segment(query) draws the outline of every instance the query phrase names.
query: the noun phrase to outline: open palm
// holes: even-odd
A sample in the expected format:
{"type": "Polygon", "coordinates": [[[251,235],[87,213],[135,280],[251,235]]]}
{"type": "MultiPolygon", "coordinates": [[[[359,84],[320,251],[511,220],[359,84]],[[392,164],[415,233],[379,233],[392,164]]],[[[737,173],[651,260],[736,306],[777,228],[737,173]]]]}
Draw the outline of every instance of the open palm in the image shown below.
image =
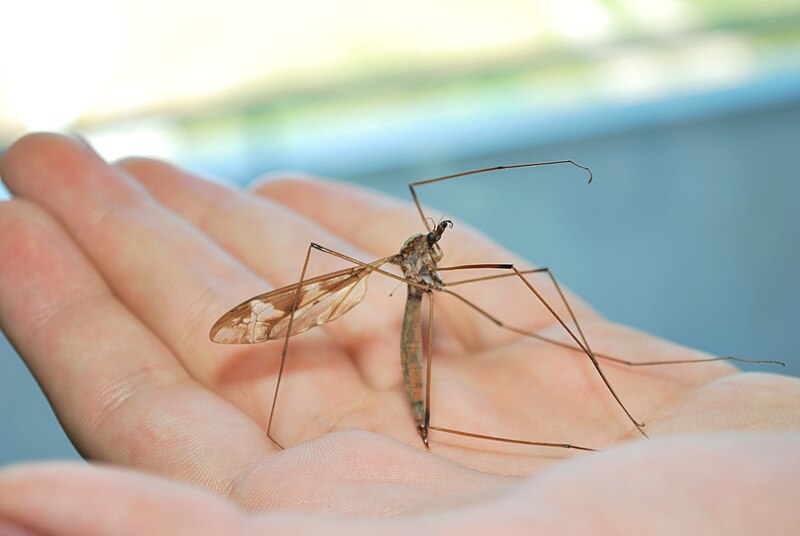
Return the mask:
{"type": "MultiPolygon", "coordinates": [[[[408,235],[424,230],[413,207],[353,187],[311,178],[271,178],[247,193],[206,181],[164,163],[137,158],[109,166],[83,143],[53,135],[32,135],[12,145],[3,160],[3,179],[16,198],[0,206],[0,322],[47,394],[68,434],[84,457],[166,476],[227,497],[227,502],[148,477],[82,467],[19,468],[0,479],[0,489],[49,482],[73,489],[72,500],[118,491],[122,501],[152,500],[153,511],[176,523],[241,523],[230,503],[253,514],[284,511],[383,516],[405,511],[429,515],[479,502],[488,513],[522,497],[569,509],[564,501],[589,492],[603,494],[603,485],[624,495],[612,481],[620,474],[652,483],[676,470],[690,472],[700,459],[723,461],[756,473],[783,474],[787,465],[769,465],[787,454],[796,472],[798,434],[719,434],[664,441],[657,438],[694,432],[798,431],[800,390],[797,380],[766,374],[742,374],[726,363],[639,367],[600,363],[621,400],[651,438],[617,450],[613,446],[641,437],[584,354],[502,329],[453,296],[435,294],[431,424],[467,432],[528,440],[565,443],[611,451],[584,455],[570,450],[512,445],[431,432],[431,454],[423,449],[405,401],[398,353],[404,292],[392,278],[373,273],[365,301],[340,319],[291,339],[271,434],[289,449],[281,451],[265,435],[279,369],[282,340],[256,345],[215,345],[208,340],[208,329],[220,315],[241,300],[297,280],[310,241],[367,262],[393,254],[408,235]],[[165,509],[160,492],[188,510],[165,509]],[[524,482],[509,475],[542,475],[524,482]]],[[[509,278],[453,287],[460,294],[509,325],[570,344],[570,337],[519,280],[509,278]]],[[[635,362],[702,358],[707,356],[608,322],[570,295],[569,300],[594,351],[635,362]]],[[[447,265],[481,262],[524,263],[458,223],[441,242],[447,265]]],[[[309,267],[313,275],[350,267],[340,259],[314,251],[309,267]]],[[[565,308],[548,279],[530,279],[565,319],[565,308]]],[[[29,526],[24,500],[6,502],[0,511],[29,526]]],[[[301,518],[279,519],[279,523],[315,523],[301,518]]],[[[596,511],[611,511],[605,495],[596,511]]],[[[694,489],[700,496],[709,492],[699,480],[694,489]]],[[[641,510],[625,522],[634,527],[641,510]]]]}

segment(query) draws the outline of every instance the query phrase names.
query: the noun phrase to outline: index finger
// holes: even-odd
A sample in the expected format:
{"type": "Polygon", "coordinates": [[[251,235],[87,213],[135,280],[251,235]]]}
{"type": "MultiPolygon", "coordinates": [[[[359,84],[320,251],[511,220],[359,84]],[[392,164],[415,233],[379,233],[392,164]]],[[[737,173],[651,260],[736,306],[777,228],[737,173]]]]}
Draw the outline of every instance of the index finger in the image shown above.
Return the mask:
{"type": "Polygon", "coordinates": [[[193,377],[207,385],[217,385],[220,372],[230,357],[208,343],[208,328],[221,311],[228,307],[231,295],[253,295],[266,286],[263,281],[201,233],[157,203],[133,180],[104,162],[91,148],[68,138],[47,134],[33,134],[19,140],[9,148],[3,163],[3,178],[16,196],[31,200],[48,211],[82,250],[121,302],[166,343],[193,377]]]}

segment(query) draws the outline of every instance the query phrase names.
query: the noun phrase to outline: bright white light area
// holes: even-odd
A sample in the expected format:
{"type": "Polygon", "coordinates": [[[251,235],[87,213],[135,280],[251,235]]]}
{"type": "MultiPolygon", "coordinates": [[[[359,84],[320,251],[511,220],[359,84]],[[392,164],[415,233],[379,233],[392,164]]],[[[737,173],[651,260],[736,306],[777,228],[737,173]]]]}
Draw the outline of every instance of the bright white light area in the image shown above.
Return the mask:
{"type": "Polygon", "coordinates": [[[0,36],[0,120],[29,129],[62,129],[86,111],[93,98],[118,64],[122,32],[120,5],[118,0],[72,0],[68,1],[27,0],[5,5],[2,11],[2,30],[0,36]]]}
{"type": "Polygon", "coordinates": [[[611,35],[613,28],[613,16],[609,8],[597,0],[540,0],[539,4],[542,12],[546,19],[548,27],[553,34],[567,41],[577,43],[593,43],[607,38],[611,35]]]}
{"type": "Polygon", "coordinates": [[[633,19],[642,26],[643,30],[650,32],[668,33],[685,29],[700,22],[693,7],[685,0],[617,0],[624,8],[625,15],[633,19]]]}
{"type": "Polygon", "coordinates": [[[681,59],[682,70],[693,72],[697,83],[707,88],[731,86],[742,82],[755,74],[757,60],[755,52],[742,36],[729,33],[708,34],[695,41],[689,50],[686,50],[681,59]],[[719,59],[725,57],[725,62],[719,59]]]}
{"type": "MultiPolygon", "coordinates": [[[[765,0],[775,18],[763,21],[743,19],[736,2],[729,5],[712,0],[412,0],[391,3],[371,0],[301,0],[286,2],[261,2],[254,0],[167,0],[11,0],[0,11],[0,141],[4,142],[25,130],[75,128],[87,133],[112,123],[142,121],[144,117],[183,117],[220,114],[267,103],[291,108],[294,96],[344,98],[352,90],[371,92],[378,99],[422,98],[439,90],[470,99],[495,87],[501,100],[514,90],[529,102],[562,99],[565,93],[583,99],[600,91],[619,99],[666,95],[692,76],[700,85],[722,83],[749,71],[753,53],[745,47],[767,47],[765,36],[784,13],[796,17],[786,0],[765,0]],[[738,43],[726,39],[699,43],[722,24],[744,39],[738,43]],[[512,78],[528,69],[530,82],[511,89],[512,78]],[[563,65],[539,65],[539,58],[565,58],[563,65]],[[740,31],[730,20],[746,28],[751,24],[756,32],[740,31]]],[[[794,41],[786,39],[786,56],[796,55],[794,41]]]]}
{"type": "Polygon", "coordinates": [[[756,70],[756,58],[752,49],[742,37],[731,34],[719,34],[699,35],[695,38],[676,42],[667,49],[646,47],[620,51],[597,67],[605,73],[598,85],[599,89],[615,100],[625,102],[643,101],[659,98],[666,94],[690,91],[708,91],[736,85],[753,76],[756,70]]]}
{"type": "Polygon", "coordinates": [[[610,15],[597,0],[546,0],[544,9],[537,1],[419,0],[391,3],[368,0],[305,0],[281,3],[240,0],[197,2],[190,0],[76,0],[70,1],[24,0],[4,10],[0,46],[0,131],[8,130],[8,122],[30,128],[57,128],[78,117],[85,122],[97,122],[149,112],[190,110],[213,103],[226,103],[239,98],[392,74],[402,70],[474,65],[529,53],[552,42],[553,37],[607,35],[610,15]]]}
{"type": "Polygon", "coordinates": [[[152,121],[141,120],[143,121],[129,122],[121,127],[95,130],[88,136],[88,141],[97,152],[107,161],[111,161],[130,156],[143,156],[171,160],[178,152],[180,144],[179,136],[174,126],[167,121],[150,120],[152,121]],[[131,149],[135,147],[136,155],[131,155],[131,149]]]}
{"type": "Polygon", "coordinates": [[[462,0],[409,0],[395,4],[368,0],[306,0],[282,3],[241,0],[218,2],[124,0],[127,34],[125,64],[112,84],[94,104],[90,114],[101,118],[119,114],[121,110],[162,108],[183,109],[238,94],[264,94],[292,88],[336,83],[358,76],[371,76],[391,73],[405,66],[433,67],[458,61],[469,63],[524,49],[541,35],[543,22],[533,3],[505,0],[490,2],[462,0]]]}

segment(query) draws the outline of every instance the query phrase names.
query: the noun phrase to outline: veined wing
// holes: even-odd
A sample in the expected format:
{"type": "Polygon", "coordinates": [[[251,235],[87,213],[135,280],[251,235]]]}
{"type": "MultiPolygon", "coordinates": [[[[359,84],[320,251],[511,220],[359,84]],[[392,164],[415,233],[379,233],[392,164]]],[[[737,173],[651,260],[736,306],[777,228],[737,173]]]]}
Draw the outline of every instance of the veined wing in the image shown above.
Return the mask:
{"type": "MultiPolygon", "coordinates": [[[[297,296],[298,282],[254,297],[233,308],[225,314],[212,326],[209,336],[210,340],[217,343],[237,344],[261,342],[285,337],[289,322],[289,318],[297,296]]],[[[316,326],[335,320],[358,304],[365,296],[367,285],[367,276],[373,271],[362,266],[357,266],[302,281],[298,306],[294,314],[291,335],[295,335],[316,326]]],[[[386,263],[391,257],[387,257],[368,264],[376,268],[386,263]]]]}

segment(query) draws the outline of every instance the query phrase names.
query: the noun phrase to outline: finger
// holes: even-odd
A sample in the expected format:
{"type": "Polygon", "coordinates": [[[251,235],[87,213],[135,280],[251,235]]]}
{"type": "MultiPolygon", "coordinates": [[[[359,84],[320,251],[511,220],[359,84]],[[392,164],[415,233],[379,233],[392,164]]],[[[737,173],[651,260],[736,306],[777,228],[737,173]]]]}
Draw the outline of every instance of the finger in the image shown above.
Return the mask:
{"type": "MultiPolygon", "coordinates": [[[[365,188],[343,182],[335,181],[296,172],[275,172],[263,176],[252,185],[252,190],[263,196],[281,203],[317,222],[337,235],[345,237],[361,249],[375,253],[374,248],[390,243],[396,250],[410,234],[428,232],[416,209],[409,202],[402,202],[365,188]]],[[[457,226],[443,235],[443,245],[447,246],[447,264],[460,264],[474,262],[490,262],[486,259],[506,259],[502,262],[522,262],[518,258],[492,243],[489,239],[470,227],[459,222],[457,226]]]]}
{"type": "MultiPolygon", "coordinates": [[[[116,163],[116,167],[131,175],[161,203],[200,229],[231,254],[275,286],[287,285],[297,280],[309,243],[313,241],[355,257],[365,258],[364,252],[353,247],[349,242],[334,235],[283,205],[216,182],[210,181],[165,162],[146,158],[128,158],[116,163]]],[[[326,272],[342,268],[333,258],[323,257],[316,261],[315,270],[326,272]]]]}
{"type": "Polygon", "coordinates": [[[220,498],[187,485],[115,468],[59,463],[19,466],[4,470],[0,476],[0,530],[2,521],[24,527],[39,534],[58,536],[128,535],[225,534],[245,534],[245,519],[233,506],[220,498]]]}
{"type": "MultiPolygon", "coordinates": [[[[166,163],[144,158],[134,158],[116,164],[141,182],[161,204],[173,210],[205,233],[221,246],[269,281],[281,285],[298,281],[309,242],[316,242],[365,262],[374,258],[284,206],[259,196],[205,180],[166,163]]],[[[398,282],[376,273],[369,279],[373,292],[368,293],[364,303],[336,321],[329,334],[355,361],[368,384],[380,388],[400,382],[400,370],[393,366],[399,341],[401,307],[387,301],[386,296],[398,282]],[[382,314],[375,314],[375,309],[383,309],[382,314]]],[[[305,278],[354,266],[332,256],[313,250],[305,278]]],[[[384,255],[392,253],[393,246],[384,250],[384,255]]]]}
{"type": "Polygon", "coordinates": [[[27,201],[17,199],[0,204],[0,258],[11,261],[0,264],[0,324],[46,392],[62,423],[77,447],[85,456],[148,468],[217,489],[223,489],[242,465],[270,450],[259,428],[232,406],[196,384],[159,339],[123,307],[66,234],[47,213],[27,201]]]}
{"type": "Polygon", "coordinates": [[[36,201],[55,216],[83,250],[122,302],[172,349],[192,375],[206,383],[212,383],[223,364],[222,350],[208,341],[208,328],[219,315],[230,306],[231,296],[253,295],[264,287],[265,283],[186,222],[155,202],[135,181],[109,166],[88,147],[78,142],[61,136],[38,134],[23,138],[8,149],[3,164],[3,179],[16,195],[36,201]]]}
{"type": "Polygon", "coordinates": [[[570,522],[570,532],[577,534],[597,533],[597,519],[604,519],[604,533],[722,534],[727,532],[784,534],[795,533],[800,525],[800,513],[795,506],[800,483],[796,476],[800,470],[799,442],[797,434],[757,433],[748,430],[734,433],[697,434],[629,443],[622,447],[580,458],[524,481],[509,497],[518,504],[531,505],[527,526],[541,527],[543,533],[564,531],[564,517],[579,512],[570,522]]]}
{"type": "MultiPolygon", "coordinates": [[[[461,502],[474,504],[477,498],[488,499],[518,484],[518,479],[470,470],[423,451],[376,434],[352,431],[332,434],[296,447],[265,461],[246,474],[227,498],[241,509],[252,514],[267,513],[259,517],[262,532],[278,528],[270,523],[269,512],[300,512],[362,518],[379,518],[415,510],[417,514],[461,502]]],[[[0,472],[0,518],[6,513],[20,515],[50,503],[46,498],[52,493],[56,504],[63,504],[67,496],[76,497],[73,515],[78,519],[92,516],[81,504],[92,504],[108,494],[118,506],[130,501],[145,489],[168,505],[176,502],[174,517],[180,517],[189,499],[214,500],[207,494],[186,486],[118,469],[51,463],[16,467],[0,472]],[[129,494],[121,495],[117,488],[128,490],[129,494]],[[169,490],[175,491],[171,498],[164,493],[169,490]]],[[[141,506],[137,512],[152,521],[159,512],[169,512],[169,508],[150,510],[141,506]]],[[[219,509],[208,503],[204,511],[219,516],[219,509]]]]}

